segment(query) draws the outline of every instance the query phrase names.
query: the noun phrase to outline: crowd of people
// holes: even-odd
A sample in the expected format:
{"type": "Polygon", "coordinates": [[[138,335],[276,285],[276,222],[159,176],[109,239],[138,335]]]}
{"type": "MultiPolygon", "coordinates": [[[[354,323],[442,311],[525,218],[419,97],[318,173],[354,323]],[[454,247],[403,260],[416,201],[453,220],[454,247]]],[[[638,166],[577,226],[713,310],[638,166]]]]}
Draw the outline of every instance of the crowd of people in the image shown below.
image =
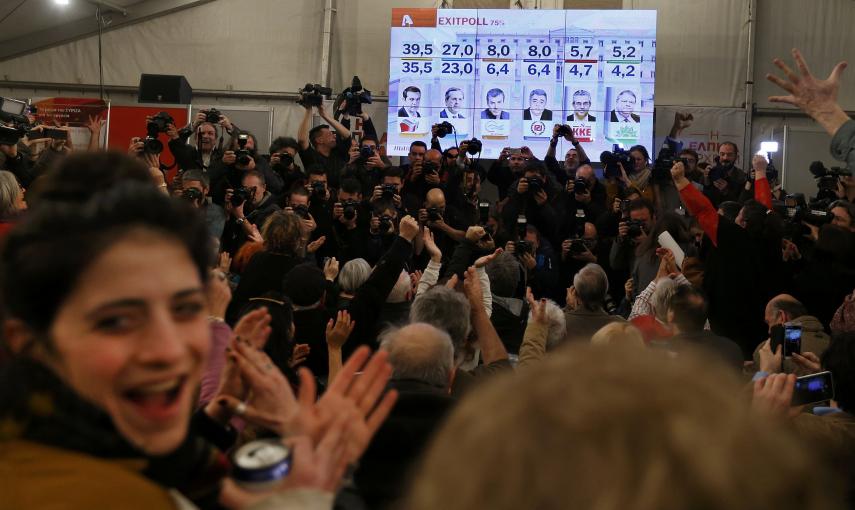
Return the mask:
{"type": "MultiPolygon", "coordinates": [[[[131,139],[128,155],[92,150],[78,154],[56,141],[36,153],[26,139],[0,146],[0,293],[3,327],[0,348],[0,508],[448,508],[825,509],[853,507],[855,495],[855,178],[837,174],[810,202],[783,189],[765,156],[753,156],[750,169],[738,169],[739,147],[724,142],[714,164],[705,164],[679,140],[693,118],[678,113],[663,149],[653,158],[643,145],[594,163],[570,131],[557,126],[543,161],[526,148],[507,148],[495,162],[470,161],[467,143],[442,151],[435,132],[431,145],[416,141],[401,166],[388,159],[370,117],[306,105],[296,138],[278,137],[262,157],[256,137],[217,112],[200,112],[188,127],[168,124],[165,130],[178,173],[172,178],[147,140],[131,139]],[[798,377],[828,372],[834,391],[822,400],[797,401],[798,377]],[[273,444],[287,452],[287,475],[262,480],[245,475],[269,461],[273,444]],[[800,334],[795,352],[778,335],[794,329],[800,334]],[[559,162],[555,147],[562,136],[573,145],[559,162]],[[498,200],[483,198],[483,182],[495,184],[498,200]],[[357,142],[350,130],[358,119],[363,133],[357,142]],[[316,110],[324,123],[309,129],[316,110]]],[[[776,59],[786,78],[768,77],[789,94],[771,99],[800,107],[832,136],[832,154],[855,169],[855,124],[835,101],[844,62],[820,81],[794,49],[795,71],[776,59]]]]}

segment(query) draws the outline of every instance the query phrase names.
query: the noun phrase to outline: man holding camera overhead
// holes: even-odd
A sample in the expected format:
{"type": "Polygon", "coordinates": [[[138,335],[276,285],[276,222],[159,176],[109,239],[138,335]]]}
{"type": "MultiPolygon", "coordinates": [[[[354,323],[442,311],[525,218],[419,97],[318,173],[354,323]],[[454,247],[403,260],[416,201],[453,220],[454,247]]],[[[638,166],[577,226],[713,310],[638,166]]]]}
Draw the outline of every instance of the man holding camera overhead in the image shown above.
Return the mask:
{"type": "Polygon", "coordinates": [[[180,130],[173,123],[167,124],[167,135],[171,138],[168,144],[180,171],[197,168],[207,172],[214,163],[223,158],[222,142],[225,134],[229,134],[231,144],[231,137],[236,129],[227,116],[212,108],[213,109],[199,111],[190,125],[180,130]],[[195,135],[195,145],[188,144],[188,140],[191,135],[195,135]],[[218,137],[217,126],[222,130],[218,137]]]}
{"type": "Polygon", "coordinates": [[[323,104],[323,97],[319,95],[315,96],[310,96],[301,102],[305,110],[304,115],[298,130],[299,153],[303,163],[306,168],[317,165],[323,168],[327,174],[329,186],[335,189],[339,189],[340,177],[343,169],[349,160],[350,138],[352,133],[341,123],[328,114],[323,104]],[[317,109],[319,115],[326,123],[309,129],[313,107],[317,109]]]}

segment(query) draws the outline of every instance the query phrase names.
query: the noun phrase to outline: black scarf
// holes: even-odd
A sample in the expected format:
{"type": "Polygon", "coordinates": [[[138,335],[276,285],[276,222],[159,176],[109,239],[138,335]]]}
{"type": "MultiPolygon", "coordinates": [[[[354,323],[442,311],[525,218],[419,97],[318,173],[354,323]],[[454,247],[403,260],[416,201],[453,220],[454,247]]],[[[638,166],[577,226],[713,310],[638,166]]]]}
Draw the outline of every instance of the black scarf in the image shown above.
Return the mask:
{"type": "Polygon", "coordinates": [[[0,437],[0,441],[14,439],[26,440],[45,445],[74,451],[102,459],[142,460],[146,467],[139,473],[161,487],[177,489],[200,506],[209,507],[216,498],[218,490],[217,482],[224,466],[220,453],[204,440],[189,433],[183,443],[173,452],[159,456],[147,455],[132,445],[120,435],[108,414],[79,396],[44,365],[26,358],[16,358],[0,368],[0,421],[12,421],[13,437],[0,437]]]}

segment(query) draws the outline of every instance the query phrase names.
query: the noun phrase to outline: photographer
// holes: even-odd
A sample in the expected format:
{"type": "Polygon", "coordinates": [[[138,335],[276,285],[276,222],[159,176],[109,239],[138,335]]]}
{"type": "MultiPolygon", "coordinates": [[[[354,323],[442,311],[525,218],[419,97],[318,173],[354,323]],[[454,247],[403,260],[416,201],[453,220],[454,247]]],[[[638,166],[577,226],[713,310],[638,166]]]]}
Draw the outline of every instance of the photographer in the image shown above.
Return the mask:
{"type": "MultiPolygon", "coordinates": [[[[572,128],[566,125],[554,125],[553,132],[544,161],[548,169],[562,186],[566,186],[567,182],[575,179],[577,170],[581,165],[590,164],[590,160],[581,144],[575,137],[572,128]],[[574,146],[565,153],[563,172],[555,156],[558,140],[562,137],[574,146]]],[[[605,201],[605,191],[603,188],[603,198],[605,201]]]]}
{"type": "Polygon", "coordinates": [[[420,173],[422,164],[425,158],[426,153],[428,149],[427,145],[423,142],[418,140],[411,143],[407,157],[409,163],[399,166],[404,173],[404,177],[408,180],[410,177],[411,173],[415,172],[420,173]]]}
{"type": "Polygon", "coordinates": [[[596,177],[595,171],[590,164],[583,164],[578,168],[575,178],[566,181],[562,192],[558,194],[555,207],[562,222],[555,230],[559,235],[555,238],[556,242],[567,238],[569,234],[581,228],[577,223],[576,218],[587,218],[587,221],[594,221],[606,212],[605,200],[606,196],[605,188],[596,177]]]}
{"type": "Polygon", "coordinates": [[[357,146],[356,140],[352,140],[349,155],[349,160],[343,172],[342,178],[353,178],[358,180],[361,184],[363,194],[370,194],[374,187],[379,183],[384,169],[390,166],[385,163],[381,157],[379,150],[379,145],[376,139],[364,136],[357,146]]]}
{"type": "Polygon", "coordinates": [[[844,200],[839,200],[832,203],[829,208],[829,211],[833,218],[831,224],[848,230],[851,232],[855,233],[855,204],[844,200]]]}
{"type": "Polygon", "coordinates": [[[441,186],[441,180],[440,176],[443,169],[443,155],[439,150],[431,149],[426,152],[420,168],[417,164],[411,171],[408,178],[404,183],[402,192],[403,204],[404,209],[413,216],[417,216],[418,211],[422,206],[427,194],[430,190],[441,186]]]}
{"type": "Polygon", "coordinates": [[[315,240],[324,237],[325,241],[316,252],[318,258],[338,256],[338,246],[335,241],[333,219],[334,202],[328,185],[327,176],[322,167],[314,166],[309,169],[308,182],[305,187],[309,194],[309,202],[308,207],[310,215],[317,223],[311,239],[315,240]]]}
{"type": "Polygon", "coordinates": [[[519,260],[527,275],[526,284],[536,295],[550,298],[557,302],[561,302],[564,298],[564,288],[560,281],[560,270],[558,254],[550,243],[534,225],[528,224],[525,227],[525,235],[517,242],[509,241],[505,246],[505,251],[514,254],[519,260]]]}
{"type": "Polygon", "coordinates": [[[362,256],[363,246],[364,241],[368,236],[372,213],[372,210],[368,203],[364,201],[360,183],[354,179],[343,179],[339,190],[337,200],[333,207],[332,215],[335,238],[339,247],[338,260],[342,264],[362,256]]]}
{"type": "Polygon", "coordinates": [[[168,192],[165,176],[165,168],[160,161],[160,152],[153,152],[155,146],[149,145],[144,141],[138,137],[133,137],[127,153],[133,157],[140,159],[147,167],[155,184],[157,185],[159,190],[167,194],[168,192]]]}
{"type": "Polygon", "coordinates": [[[211,181],[213,202],[224,206],[226,190],[240,187],[244,176],[249,172],[256,171],[263,175],[268,191],[274,196],[282,193],[283,180],[282,176],[272,171],[267,161],[257,153],[257,140],[254,135],[248,132],[242,131],[233,139],[233,145],[224,152],[221,160],[214,162],[208,170],[211,181]]]}
{"type": "Polygon", "coordinates": [[[446,198],[441,188],[434,188],[427,193],[424,203],[424,207],[418,211],[418,220],[421,225],[430,229],[433,234],[435,243],[445,257],[444,262],[452,255],[456,246],[465,239],[465,226],[462,230],[458,220],[453,213],[446,208],[446,198]]]}
{"type": "Polygon", "coordinates": [[[214,109],[199,111],[192,122],[187,128],[180,130],[172,123],[168,123],[166,132],[170,139],[168,145],[175,158],[176,163],[180,171],[197,168],[207,172],[211,166],[222,158],[223,154],[222,150],[224,134],[228,133],[231,138],[237,129],[226,116],[214,109]],[[195,136],[195,145],[188,144],[191,133],[195,136]],[[218,137],[217,130],[218,125],[223,134],[218,137]]]}
{"type": "Polygon", "coordinates": [[[369,226],[369,235],[367,242],[363,239],[362,241],[365,245],[362,257],[372,266],[376,264],[382,255],[388,251],[397,236],[399,212],[392,201],[384,199],[373,203],[372,208],[372,214],[369,226]]]}
{"type": "Polygon", "coordinates": [[[562,287],[569,287],[573,276],[589,263],[595,263],[601,266],[604,270],[608,268],[609,258],[609,248],[607,243],[600,242],[596,226],[590,222],[585,222],[579,233],[575,233],[562,241],[560,265],[561,275],[560,282],[562,287]]]}
{"type": "Polygon", "coordinates": [[[210,188],[210,183],[208,175],[202,171],[197,169],[186,170],[182,175],[181,184],[182,186],[181,197],[191,202],[195,208],[201,209],[204,213],[209,234],[216,239],[220,239],[222,235],[227,217],[224,208],[216,204],[210,203],[207,196],[210,188]]]}
{"type": "Polygon", "coordinates": [[[312,116],[312,105],[304,104],[304,115],[299,127],[297,140],[299,145],[299,154],[303,163],[307,168],[315,164],[320,165],[326,172],[329,184],[334,189],[338,188],[342,171],[348,159],[351,133],[347,128],[328,114],[322,102],[316,107],[319,115],[327,123],[309,129],[312,116]],[[336,132],[330,131],[331,126],[336,132]]]}
{"type": "MultiPolygon", "coordinates": [[[[374,187],[369,202],[373,205],[381,201],[391,201],[396,209],[403,209],[402,191],[404,187],[403,179],[403,175],[399,167],[390,167],[383,170],[380,184],[374,187]]],[[[418,207],[413,210],[417,211],[418,207]]]]}
{"type": "Polygon", "coordinates": [[[506,226],[516,225],[517,218],[521,215],[525,215],[529,224],[537,227],[538,231],[549,239],[555,234],[559,216],[552,204],[556,194],[547,181],[545,165],[539,161],[530,161],[527,165],[523,175],[514,185],[513,190],[508,194],[509,200],[501,211],[506,226]]]}
{"type": "Polygon", "coordinates": [[[498,188],[499,196],[500,201],[504,201],[508,196],[511,186],[521,177],[529,160],[536,160],[528,147],[522,147],[519,149],[514,149],[507,147],[502,150],[499,158],[492,163],[487,173],[487,179],[498,188]]]}
{"type": "Polygon", "coordinates": [[[27,157],[22,147],[21,141],[14,143],[4,144],[0,143],[0,170],[5,170],[10,172],[15,175],[21,185],[28,188],[35,177],[32,172],[33,168],[33,162],[27,157]]]}
{"type": "MultiPolygon", "coordinates": [[[[619,272],[626,276],[630,275],[633,268],[637,249],[648,237],[656,221],[656,217],[652,204],[643,198],[631,202],[621,210],[621,219],[618,225],[618,235],[611,247],[609,260],[612,271],[619,272]]],[[[635,294],[643,290],[635,286],[635,294]]]]}
{"type": "Polygon", "coordinates": [[[229,217],[225,224],[221,241],[221,251],[227,252],[233,257],[246,241],[259,242],[263,241],[259,232],[265,220],[274,212],[280,209],[273,201],[267,189],[264,174],[255,170],[250,170],[243,176],[240,187],[234,189],[228,188],[225,193],[225,210],[229,217]]]}
{"type": "MultiPolygon", "coordinates": [[[[306,177],[302,168],[297,165],[295,161],[298,150],[298,143],[294,138],[288,137],[278,137],[270,144],[269,151],[270,156],[269,161],[271,170],[282,178],[282,191],[290,190],[296,183],[303,184],[306,177]]],[[[281,202],[280,197],[275,197],[277,203],[281,202]]]]}

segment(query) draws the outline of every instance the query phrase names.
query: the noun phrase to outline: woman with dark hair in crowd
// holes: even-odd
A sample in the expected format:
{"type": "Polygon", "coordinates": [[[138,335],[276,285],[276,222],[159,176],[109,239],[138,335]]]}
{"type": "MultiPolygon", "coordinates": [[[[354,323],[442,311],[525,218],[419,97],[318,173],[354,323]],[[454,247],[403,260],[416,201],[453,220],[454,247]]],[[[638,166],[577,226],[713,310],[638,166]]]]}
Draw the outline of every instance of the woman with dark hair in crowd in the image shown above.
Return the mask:
{"type": "Polygon", "coordinates": [[[251,298],[261,296],[267,292],[281,290],[281,283],[285,275],[294,267],[302,262],[300,255],[303,245],[300,219],[295,213],[276,211],[266,220],[261,230],[264,241],[262,250],[252,256],[242,273],[227,313],[226,320],[231,324],[235,323],[241,310],[251,298]]]}
{"type": "Polygon", "coordinates": [[[768,327],[763,319],[766,305],[771,298],[779,293],[783,285],[782,238],[782,220],[770,211],[772,206],[770,186],[765,174],[765,158],[755,155],[755,199],[744,203],[734,222],[720,215],[706,196],[690,184],[684,173],[685,169],[682,163],[676,162],[671,171],[674,182],[688,211],[697,219],[712,247],[707,255],[704,276],[704,289],[709,297],[709,321],[713,331],[734,341],[740,345],[746,360],[750,360],[757,345],[767,337],[768,327]]]}
{"type": "Polygon", "coordinates": [[[631,275],[634,288],[640,291],[646,288],[656,276],[660,265],[660,258],[657,254],[657,250],[661,248],[658,239],[662,233],[668,232],[684,252],[686,257],[694,257],[698,254],[684,219],[674,212],[665,212],[658,219],[650,232],[637,248],[631,275]]]}
{"type": "Polygon", "coordinates": [[[650,157],[646,148],[641,145],[635,145],[628,150],[633,163],[632,168],[624,168],[621,164],[621,179],[625,187],[632,187],[637,189],[641,194],[642,198],[646,199],[652,203],[655,203],[655,196],[652,178],[652,170],[650,167],[650,157]]]}
{"type": "MultiPolygon", "coordinates": [[[[330,500],[346,464],[356,461],[396,397],[381,402],[373,418],[359,411],[354,402],[378,401],[380,394],[349,383],[368,357],[367,349],[357,352],[340,373],[338,384],[316,404],[310,373],[302,373],[300,402],[266,355],[257,349],[267,339],[266,312],[257,312],[241,343],[232,338],[230,356],[217,397],[202,410],[190,416],[210,345],[207,297],[208,269],[211,257],[207,229],[190,204],[161,194],[148,182],[124,182],[102,192],[96,183],[88,195],[62,193],[53,173],[54,199],[43,199],[8,235],[0,252],[0,291],[3,307],[3,348],[13,356],[0,369],[0,475],[3,486],[0,508],[195,508],[191,502],[213,508],[218,500],[231,507],[245,506],[255,498],[231,484],[219,491],[226,461],[213,445],[228,449],[236,437],[226,424],[235,413],[282,436],[294,435],[293,444],[320,478],[296,484],[317,492],[315,499],[330,500]],[[329,435],[356,447],[333,451],[333,464],[318,462],[320,450],[329,435]],[[361,439],[350,433],[348,422],[376,419],[359,425],[369,436],[361,439]],[[342,420],[322,419],[335,408],[342,420]]],[[[363,368],[371,377],[364,385],[385,384],[384,374],[391,371],[381,354],[363,368]]],[[[93,167],[105,161],[92,156],[93,167]]],[[[114,168],[100,166],[105,175],[114,168]]]]}
{"type": "Polygon", "coordinates": [[[22,212],[27,209],[27,204],[24,198],[24,190],[19,183],[15,175],[7,171],[0,171],[0,237],[4,236],[13,226],[22,212]]]}

